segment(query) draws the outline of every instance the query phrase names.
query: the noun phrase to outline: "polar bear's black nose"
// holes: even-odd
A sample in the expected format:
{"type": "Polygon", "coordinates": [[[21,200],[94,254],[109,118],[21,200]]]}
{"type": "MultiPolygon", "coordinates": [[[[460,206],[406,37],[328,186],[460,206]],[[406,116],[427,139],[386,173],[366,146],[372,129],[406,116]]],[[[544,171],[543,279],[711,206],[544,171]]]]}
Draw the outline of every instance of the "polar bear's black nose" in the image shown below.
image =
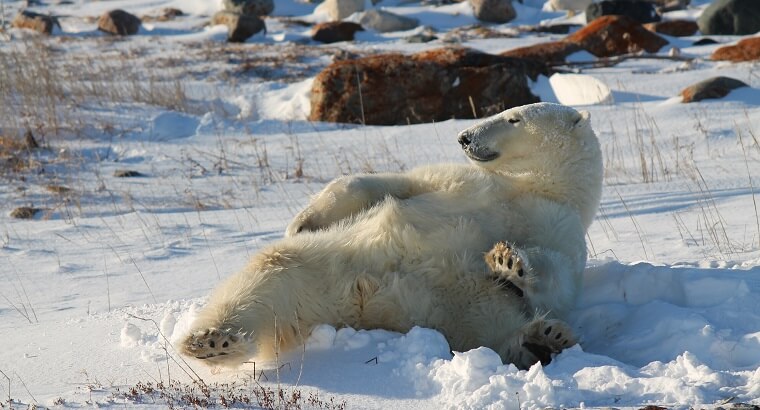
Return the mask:
{"type": "Polygon", "coordinates": [[[459,134],[458,141],[462,147],[463,148],[464,148],[470,145],[472,141],[471,140],[470,136],[466,133],[462,132],[464,133],[459,134]]]}

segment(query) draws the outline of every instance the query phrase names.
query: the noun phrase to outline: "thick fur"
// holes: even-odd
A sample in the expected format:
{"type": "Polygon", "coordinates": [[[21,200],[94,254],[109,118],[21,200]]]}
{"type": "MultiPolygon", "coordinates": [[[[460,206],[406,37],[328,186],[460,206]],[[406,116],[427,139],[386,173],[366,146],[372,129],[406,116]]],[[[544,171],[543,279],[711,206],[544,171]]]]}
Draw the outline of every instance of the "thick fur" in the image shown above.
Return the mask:
{"type": "Polygon", "coordinates": [[[506,360],[524,368],[543,357],[536,347],[553,352],[575,342],[568,327],[557,319],[572,307],[581,287],[581,276],[586,260],[585,233],[597,210],[601,192],[602,166],[600,147],[591,127],[588,114],[561,105],[541,103],[510,109],[459,133],[459,142],[472,164],[439,164],[417,168],[405,173],[352,175],[332,181],[288,226],[285,238],[254,256],[248,266],[216,287],[180,349],[186,354],[215,365],[236,366],[255,354],[265,354],[299,345],[315,324],[408,331],[414,324],[437,329],[446,336],[452,349],[460,351],[482,346],[493,348],[506,360]],[[510,244],[509,251],[524,270],[521,278],[523,297],[505,291],[490,276],[517,275],[503,267],[498,273],[489,271],[484,256],[500,240],[510,244]]]}

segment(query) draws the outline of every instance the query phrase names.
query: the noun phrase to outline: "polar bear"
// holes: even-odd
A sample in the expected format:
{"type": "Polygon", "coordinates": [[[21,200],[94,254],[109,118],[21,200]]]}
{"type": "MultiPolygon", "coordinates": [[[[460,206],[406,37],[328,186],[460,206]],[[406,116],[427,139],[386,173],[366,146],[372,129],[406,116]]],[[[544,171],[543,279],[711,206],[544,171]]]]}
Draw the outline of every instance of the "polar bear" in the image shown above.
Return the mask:
{"type": "Polygon", "coordinates": [[[405,332],[415,325],[437,329],[444,334],[453,350],[462,351],[484,345],[498,352],[504,360],[523,369],[576,342],[569,327],[560,319],[573,305],[581,287],[581,276],[586,260],[585,235],[600,202],[602,179],[601,150],[587,114],[558,104],[540,103],[509,109],[458,134],[458,142],[471,163],[427,165],[403,173],[365,174],[342,177],[330,182],[288,226],[285,238],[259,252],[242,271],[228,278],[214,290],[179,347],[181,352],[211,365],[235,366],[255,355],[267,355],[300,345],[315,324],[385,329],[405,332]]]}

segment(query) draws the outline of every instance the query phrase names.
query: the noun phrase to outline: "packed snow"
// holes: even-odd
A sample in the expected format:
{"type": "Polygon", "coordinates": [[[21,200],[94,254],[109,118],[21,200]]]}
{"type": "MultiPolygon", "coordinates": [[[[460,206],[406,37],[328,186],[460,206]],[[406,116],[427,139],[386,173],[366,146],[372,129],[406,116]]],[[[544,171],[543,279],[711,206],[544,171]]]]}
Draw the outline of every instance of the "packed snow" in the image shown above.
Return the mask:
{"type": "MultiPolygon", "coordinates": [[[[185,334],[213,285],[242,267],[257,250],[281,238],[289,219],[330,179],[346,173],[396,171],[438,161],[464,162],[455,135],[476,120],[388,127],[307,122],[312,78],[338,53],[414,52],[446,45],[442,40],[417,45],[402,40],[425,27],[401,33],[360,33],[354,43],[323,45],[309,42],[309,29],[290,21],[326,21],[313,4],[278,0],[266,32],[241,45],[227,45],[225,28],[204,25],[222,1],[120,0],[97,2],[35,2],[34,10],[61,16],[61,31],[47,40],[15,28],[0,34],[0,50],[5,56],[45,46],[45,57],[79,82],[67,84],[69,96],[85,95],[76,103],[61,101],[3,117],[0,134],[22,136],[29,127],[47,148],[33,152],[26,171],[1,173],[0,209],[0,407],[115,407],[220,406],[234,394],[260,398],[250,404],[285,408],[297,391],[303,408],[638,408],[649,404],[681,409],[718,407],[738,403],[760,405],[760,179],[760,80],[757,63],[714,63],[707,58],[720,44],[694,46],[699,36],[668,39],[671,45],[693,61],[629,59],[613,67],[586,69],[569,77],[540,78],[532,88],[545,101],[560,101],[588,111],[605,154],[605,187],[600,212],[588,235],[589,255],[583,295],[569,319],[581,342],[557,355],[550,364],[520,371],[487,348],[451,353],[444,337],[434,330],[416,327],[404,335],[379,329],[316,327],[297,351],[282,352],[273,362],[253,359],[238,369],[213,369],[178,355],[172,346],[185,334]],[[180,7],[187,15],[174,21],[145,23],[138,35],[113,41],[95,30],[94,17],[118,7],[139,15],[154,15],[165,7],[180,7]],[[682,88],[718,74],[749,83],[722,99],[682,105],[678,96],[682,88]],[[21,205],[42,208],[33,220],[11,219],[10,212],[21,205]],[[90,90],[101,88],[131,98],[123,102],[90,90]],[[140,171],[141,178],[114,178],[115,170],[140,171]]],[[[442,5],[386,0],[374,6],[417,19],[442,33],[476,23],[466,2],[442,5]]],[[[516,25],[580,21],[543,8],[543,0],[516,2],[517,20],[491,29],[514,34],[516,25]]],[[[493,53],[562,37],[524,33],[497,38],[462,38],[465,46],[493,53]]],[[[690,7],[669,17],[695,18],[709,1],[693,0],[690,7]]],[[[23,2],[4,2],[4,15],[9,21],[23,2]]],[[[568,61],[590,61],[594,57],[582,51],[568,61]]],[[[725,45],[737,38],[715,37],[725,45]]]]}

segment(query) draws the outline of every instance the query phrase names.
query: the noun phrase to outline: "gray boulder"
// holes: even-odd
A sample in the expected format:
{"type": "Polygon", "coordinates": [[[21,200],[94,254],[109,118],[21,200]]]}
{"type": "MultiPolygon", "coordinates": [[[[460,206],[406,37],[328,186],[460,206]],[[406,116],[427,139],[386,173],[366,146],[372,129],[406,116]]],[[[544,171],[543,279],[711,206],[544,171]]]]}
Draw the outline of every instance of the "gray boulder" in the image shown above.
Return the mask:
{"type": "Polygon", "coordinates": [[[243,15],[260,16],[269,15],[274,11],[275,5],[273,0],[224,0],[223,2],[224,10],[243,15]]]}
{"type": "Polygon", "coordinates": [[[228,42],[243,42],[255,34],[266,29],[264,21],[258,17],[253,15],[244,15],[227,11],[219,11],[212,18],[212,24],[217,25],[226,25],[228,28],[228,42]]]}
{"type": "Polygon", "coordinates": [[[706,35],[742,35],[753,34],[760,31],[760,0],[715,0],[712,4],[705,9],[698,19],[699,30],[706,35]]]}
{"type": "Polygon", "coordinates": [[[357,12],[360,12],[364,10],[365,0],[326,0],[321,6],[327,13],[332,21],[339,21],[357,12]]]}
{"type": "Polygon", "coordinates": [[[469,0],[474,16],[481,21],[500,24],[508,22],[512,20],[517,16],[512,4],[511,0],[469,0]]]}
{"type": "Polygon", "coordinates": [[[362,27],[368,28],[383,33],[390,32],[411,30],[419,25],[419,20],[395,14],[387,11],[375,9],[371,9],[363,13],[359,21],[362,27]]]}

